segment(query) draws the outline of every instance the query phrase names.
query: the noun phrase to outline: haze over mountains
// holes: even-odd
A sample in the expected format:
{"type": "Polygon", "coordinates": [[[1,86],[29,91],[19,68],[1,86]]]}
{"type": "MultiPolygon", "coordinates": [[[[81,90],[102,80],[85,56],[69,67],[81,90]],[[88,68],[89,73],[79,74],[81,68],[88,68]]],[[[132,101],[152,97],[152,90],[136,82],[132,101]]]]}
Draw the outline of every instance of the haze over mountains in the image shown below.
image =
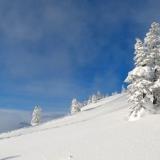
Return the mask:
{"type": "MultiPolygon", "coordinates": [[[[6,132],[17,129],[30,126],[31,117],[32,113],[32,111],[19,110],[7,109],[0,109],[0,133],[5,132],[6,132]]],[[[42,115],[42,123],[48,121],[52,119],[57,119],[55,118],[61,117],[65,115],[65,113],[61,112],[43,112],[42,115]]]]}

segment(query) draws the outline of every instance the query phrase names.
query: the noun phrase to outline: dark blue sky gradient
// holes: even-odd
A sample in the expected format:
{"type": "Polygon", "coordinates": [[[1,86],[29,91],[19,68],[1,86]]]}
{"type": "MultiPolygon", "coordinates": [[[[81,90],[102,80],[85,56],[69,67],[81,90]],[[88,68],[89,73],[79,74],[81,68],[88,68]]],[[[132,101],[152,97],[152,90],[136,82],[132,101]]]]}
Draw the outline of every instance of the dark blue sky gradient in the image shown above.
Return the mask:
{"type": "Polygon", "coordinates": [[[64,111],[68,110],[72,98],[76,97],[80,100],[86,99],[91,94],[98,90],[105,94],[120,90],[124,80],[128,72],[133,66],[133,57],[135,37],[143,38],[148,30],[153,21],[159,22],[160,18],[160,12],[159,8],[160,4],[160,0],[141,0],[137,1],[129,0],[120,1],[116,0],[51,0],[1,0],[0,3],[0,82],[0,108],[32,109],[35,104],[41,105],[45,110],[64,111]]]}

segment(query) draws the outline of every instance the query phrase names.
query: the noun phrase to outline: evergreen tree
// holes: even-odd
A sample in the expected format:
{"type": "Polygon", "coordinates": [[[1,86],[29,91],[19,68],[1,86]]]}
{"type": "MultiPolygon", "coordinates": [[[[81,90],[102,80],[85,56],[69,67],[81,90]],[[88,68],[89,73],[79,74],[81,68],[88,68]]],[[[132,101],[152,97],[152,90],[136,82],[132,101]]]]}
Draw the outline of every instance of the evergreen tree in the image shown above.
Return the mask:
{"type": "Polygon", "coordinates": [[[129,102],[132,102],[136,105],[134,105],[130,108],[130,112],[129,116],[132,117],[140,117],[142,112],[141,111],[145,109],[144,103],[145,103],[149,100],[148,95],[150,95],[150,91],[149,89],[152,83],[151,84],[152,78],[152,68],[148,65],[147,56],[145,52],[145,48],[141,40],[140,39],[136,39],[135,50],[135,59],[134,57],[135,63],[135,68],[130,72],[129,72],[128,76],[125,81],[125,82],[129,83],[128,87],[129,97],[129,102]]]}
{"type": "Polygon", "coordinates": [[[99,100],[103,98],[103,96],[100,91],[97,91],[97,95],[96,93],[97,100],[99,100]]]}
{"type": "Polygon", "coordinates": [[[97,97],[94,93],[92,96],[92,103],[96,103],[97,101],[97,97]]]}
{"type": "Polygon", "coordinates": [[[41,120],[41,113],[42,109],[37,105],[37,107],[36,105],[33,111],[32,116],[31,125],[34,126],[39,125],[39,124],[41,120]]]}
{"type": "Polygon", "coordinates": [[[93,103],[92,102],[92,96],[89,96],[89,98],[87,102],[87,104],[93,103]]]}
{"type": "Polygon", "coordinates": [[[78,99],[74,99],[72,100],[71,109],[71,114],[74,114],[81,111],[81,104],[76,100],[78,99]]]}
{"type": "Polygon", "coordinates": [[[160,106],[160,87],[159,83],[160,79],[160,24],[155,22],[154,23],[153,22],[149,31],[146,35],[146,38],[144,39],[145,47],[147,53],[148,59],[149,64],[152,69],[153,75],[153,81],[152,79],[153,85],[152,84],[151,89],[153,96],[153,105],[156,107],[160,106]]]}
{"type": "Polygon", "coordinates": [[[129,101],[133,102],[137,105],[132,106],[131,109],[130,115],[138,116],[139,117],[140,110],[143,109],[147,109],[154,110],[160,107],[160,24],[156,22],[152,23],[148,33],[147,33],[143,43],[141,40],[137,39],[137,41],[135,45],[135,58],[134,56],[135,64],[135,68],[130,72],[129,72],[128,76],[125,81],[130,84],[128,86],[128,91],[130,94],[129,101]],[[151,108],[147,108],[147,103],[152,104],[152,105],[148,106],[151,108]]]}
{"type": "Polygon", "coordinates": [[[135,66],[145,66],[146,64],[146,56],[147,56],[145,52],[145,49],[143,43],[140,39],[137,38],[136,40],[135,49],[135,54],[134,52],[135,56],[134,58],[135,64],[135,66]]]}

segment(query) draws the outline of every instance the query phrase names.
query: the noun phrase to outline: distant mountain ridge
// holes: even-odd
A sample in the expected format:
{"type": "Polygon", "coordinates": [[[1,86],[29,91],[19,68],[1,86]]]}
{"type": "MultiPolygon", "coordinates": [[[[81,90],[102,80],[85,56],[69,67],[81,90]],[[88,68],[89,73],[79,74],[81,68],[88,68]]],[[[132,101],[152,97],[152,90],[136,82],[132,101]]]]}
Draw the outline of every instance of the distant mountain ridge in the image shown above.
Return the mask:
{"type": "MultiPolygon", "coordinates": [[[[32,112],[30,111],[19,110],[5,109],[0,109],[0,133],[5,132],[7,132],[13,130],[19,129],[21,128],[30,126],[31,116],[32,112]]],[[[42,123],[43,123],[50,120],[58,118],[64,116],[64,113],[60,112],[45,112],[43,113],[42,111],[42,123]]]]}

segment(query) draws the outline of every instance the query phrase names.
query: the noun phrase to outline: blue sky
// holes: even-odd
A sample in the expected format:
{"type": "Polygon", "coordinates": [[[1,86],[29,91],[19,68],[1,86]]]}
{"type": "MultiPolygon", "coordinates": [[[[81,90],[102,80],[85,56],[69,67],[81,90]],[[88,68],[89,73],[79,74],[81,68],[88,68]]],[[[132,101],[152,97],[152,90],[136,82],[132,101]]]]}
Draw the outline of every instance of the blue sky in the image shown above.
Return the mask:
{"type": "Polygon", "coordinates": [[[105,94],[120,90],[124,80],[128,72],[133,66],[133,55],[135,39],[137,37],[143,38],[149,27],[153,21],[159,22],[160,18],[160,1],[156,0],[140,0],[138,1],[132,0],[44,0],[1,0],[0,3],[0,82],[0,108],[10,108],[31,110],[35,104],[41,105],[44,110],[63,111],[67,111],[69,107],[72,98],[76,97],[80,100],[86,99],[91,94],[98,90],[105,94]]]}

